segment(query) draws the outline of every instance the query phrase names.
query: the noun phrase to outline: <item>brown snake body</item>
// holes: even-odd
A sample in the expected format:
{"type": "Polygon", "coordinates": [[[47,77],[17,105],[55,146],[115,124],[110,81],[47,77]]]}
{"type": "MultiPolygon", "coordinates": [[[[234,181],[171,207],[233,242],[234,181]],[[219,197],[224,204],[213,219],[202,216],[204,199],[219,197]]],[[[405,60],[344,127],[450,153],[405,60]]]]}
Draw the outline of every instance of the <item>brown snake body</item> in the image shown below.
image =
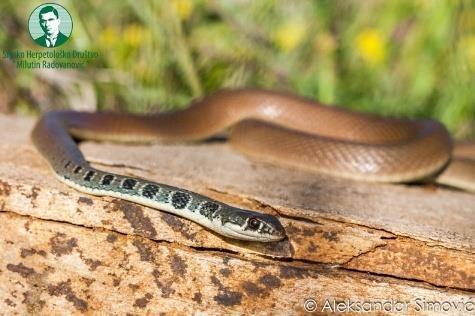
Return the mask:
{"type": "Polygon", "coordinates": [[[219,92],[195,102],[186,110],[149,116],[102,113],[87,113],[68,111],[46,113],[37,124],[32,134],[34,144],[50,163],[61,180],[82,191],[94,194],[116,196],[169,211],[192,219],[227,236],[243,239],[268,241],[282,239],[285,234],[277,220],[273,217],[261,218],[255,214],[239,213],[227,206],[200,196],[194,193],[158,184],[154,184],[142,179],[127,179],[118,175],[110,175],[90,167],[70,136],[82,139],[140,142],[163,141],[167,142],[203,140],[231,127],[229,137],[232,145],[245,154],[262,160],[336,176],[360,180],[386,182],[411,182],[431,179],[441,183],[475,192],[475,165],[470,158],[453,159],[452,155],[453,143],[445,127],[437,121],[387,118],[326,106],[305,98],[287,94],[262,90],[245,89],[219,92]],[[225,224],[234,229],[234,225],[239,226],[237,232],[223,229],[225,224]],[[111,184],[109,176],[117,182],[111,184]],[[250,226],[255,228],[251,235],[250,226]]]}

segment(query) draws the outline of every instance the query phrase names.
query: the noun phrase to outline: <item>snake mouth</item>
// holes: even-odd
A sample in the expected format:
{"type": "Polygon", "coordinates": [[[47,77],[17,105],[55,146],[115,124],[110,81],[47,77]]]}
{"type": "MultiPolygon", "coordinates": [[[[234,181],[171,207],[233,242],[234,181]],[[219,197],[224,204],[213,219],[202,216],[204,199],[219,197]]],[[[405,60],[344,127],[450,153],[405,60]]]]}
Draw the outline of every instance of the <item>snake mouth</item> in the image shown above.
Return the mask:
{"type": "MultiPolygon", "coordinates": [[[[287,236],[284,234],[275,235],[271,235],[265,234],[267,235],[251,234],[247,234],[238,229],[232,229],[235,228],[231,226],[237,226],[237,225],[228,225],[230,224],[224,226],[228,229],[227,230],[226,235],[229,237],[241,240],[249,241],[266,242],[274,242],[279,241],[285,238],[287,236]]],[[[239,229],[240,227],[238,226],[239,229]]]]}

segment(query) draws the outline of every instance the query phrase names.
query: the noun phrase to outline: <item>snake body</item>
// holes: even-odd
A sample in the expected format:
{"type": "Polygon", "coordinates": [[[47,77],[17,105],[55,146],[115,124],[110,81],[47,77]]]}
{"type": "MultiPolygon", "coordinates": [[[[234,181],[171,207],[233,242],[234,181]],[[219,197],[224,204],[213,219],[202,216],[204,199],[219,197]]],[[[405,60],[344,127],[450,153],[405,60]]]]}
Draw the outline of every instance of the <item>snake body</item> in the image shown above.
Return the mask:
{"type": "MultiPolygon", "coordinates": [[[[106,113],[89,113],[69,111],[55,111],[46,113],[37,123],[32,133],[32,141],[41,154],[46,158],[59,179],[77,190],[91,194],[117,197],[176,214],[196,222],[222,235],[238,239],[258,241],[276,241],[285,238],[285,232],[277,217],[233,207],[187,190],[132,177],[128,177],[101,171],[90,167],[72,138],[129,142],[167,142],[204,140],[232,126],[229,140],[235,148],[248,155],[263,160],[347,178],[386,182],[410,182],[433,177],[446,167],[451,159],[452,143],[450,136],[443,125],[435,121],[386,118],[325,106],[308,99],[283,93],[260,90],[246,89],[244,90],[222,91],[197,101],[184,111],[147,116],[106,113]]],[[[452,185],[458,185],[470,190],[475,190],[474,180],[467,170],[475,171],[473,165],[461,167],[457,164],[452,168],[447,169],[466,176],[445,176],[445,182],[452,185]]]]}

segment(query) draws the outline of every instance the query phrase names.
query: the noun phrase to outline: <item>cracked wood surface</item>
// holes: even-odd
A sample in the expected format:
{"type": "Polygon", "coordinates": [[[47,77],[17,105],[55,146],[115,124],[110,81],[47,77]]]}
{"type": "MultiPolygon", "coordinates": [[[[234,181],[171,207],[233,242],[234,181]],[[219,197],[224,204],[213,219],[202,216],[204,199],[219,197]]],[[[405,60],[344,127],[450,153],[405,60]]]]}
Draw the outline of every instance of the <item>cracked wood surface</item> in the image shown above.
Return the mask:
{"type": "Polygon", "coordinates": [[[302,305],[306,297],[346,299],[399,299],[407,301],[422,297],[433,299],[473,300],[475,288],[475,195],[432,187],[371,184],[330,178],[249,161],[222,143],[183,145],[126,146],[115,144],[82,143],[81,147],[87,158],[99,168],[178,186],[245,208],[250,208],[280,216],[289,240],[272,244],[260,244],[224,239],[187,220],[128,202],[106,197],[93,197],[71,189],[56,180],[44,161],[30,144],[28,136],[34,120],[0,115],[0,217],[0,310],[35,312],[66,310],[79,313],[87,311],[143,312],[208,310],[212,312],[256,312],[263,308],[276,311],[303,311],[302,305]]]}

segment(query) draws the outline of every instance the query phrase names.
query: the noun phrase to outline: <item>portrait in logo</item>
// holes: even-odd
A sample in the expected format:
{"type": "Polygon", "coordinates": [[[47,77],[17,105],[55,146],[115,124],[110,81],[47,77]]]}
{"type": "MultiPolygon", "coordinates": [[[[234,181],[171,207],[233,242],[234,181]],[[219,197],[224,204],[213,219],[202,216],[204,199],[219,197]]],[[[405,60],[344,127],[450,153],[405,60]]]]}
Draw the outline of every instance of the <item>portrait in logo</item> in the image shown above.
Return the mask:
{"type": "Polygon", "coordinates": [[[67,10],[63,6],[53,3],[45,3],[34,9],[31,14],[29,20],[29,31],[32,38],[35,43],[43,47],[52,48],[58,47],[67,42],[72,32],[73,24],[71,16],[67,10]]]}

